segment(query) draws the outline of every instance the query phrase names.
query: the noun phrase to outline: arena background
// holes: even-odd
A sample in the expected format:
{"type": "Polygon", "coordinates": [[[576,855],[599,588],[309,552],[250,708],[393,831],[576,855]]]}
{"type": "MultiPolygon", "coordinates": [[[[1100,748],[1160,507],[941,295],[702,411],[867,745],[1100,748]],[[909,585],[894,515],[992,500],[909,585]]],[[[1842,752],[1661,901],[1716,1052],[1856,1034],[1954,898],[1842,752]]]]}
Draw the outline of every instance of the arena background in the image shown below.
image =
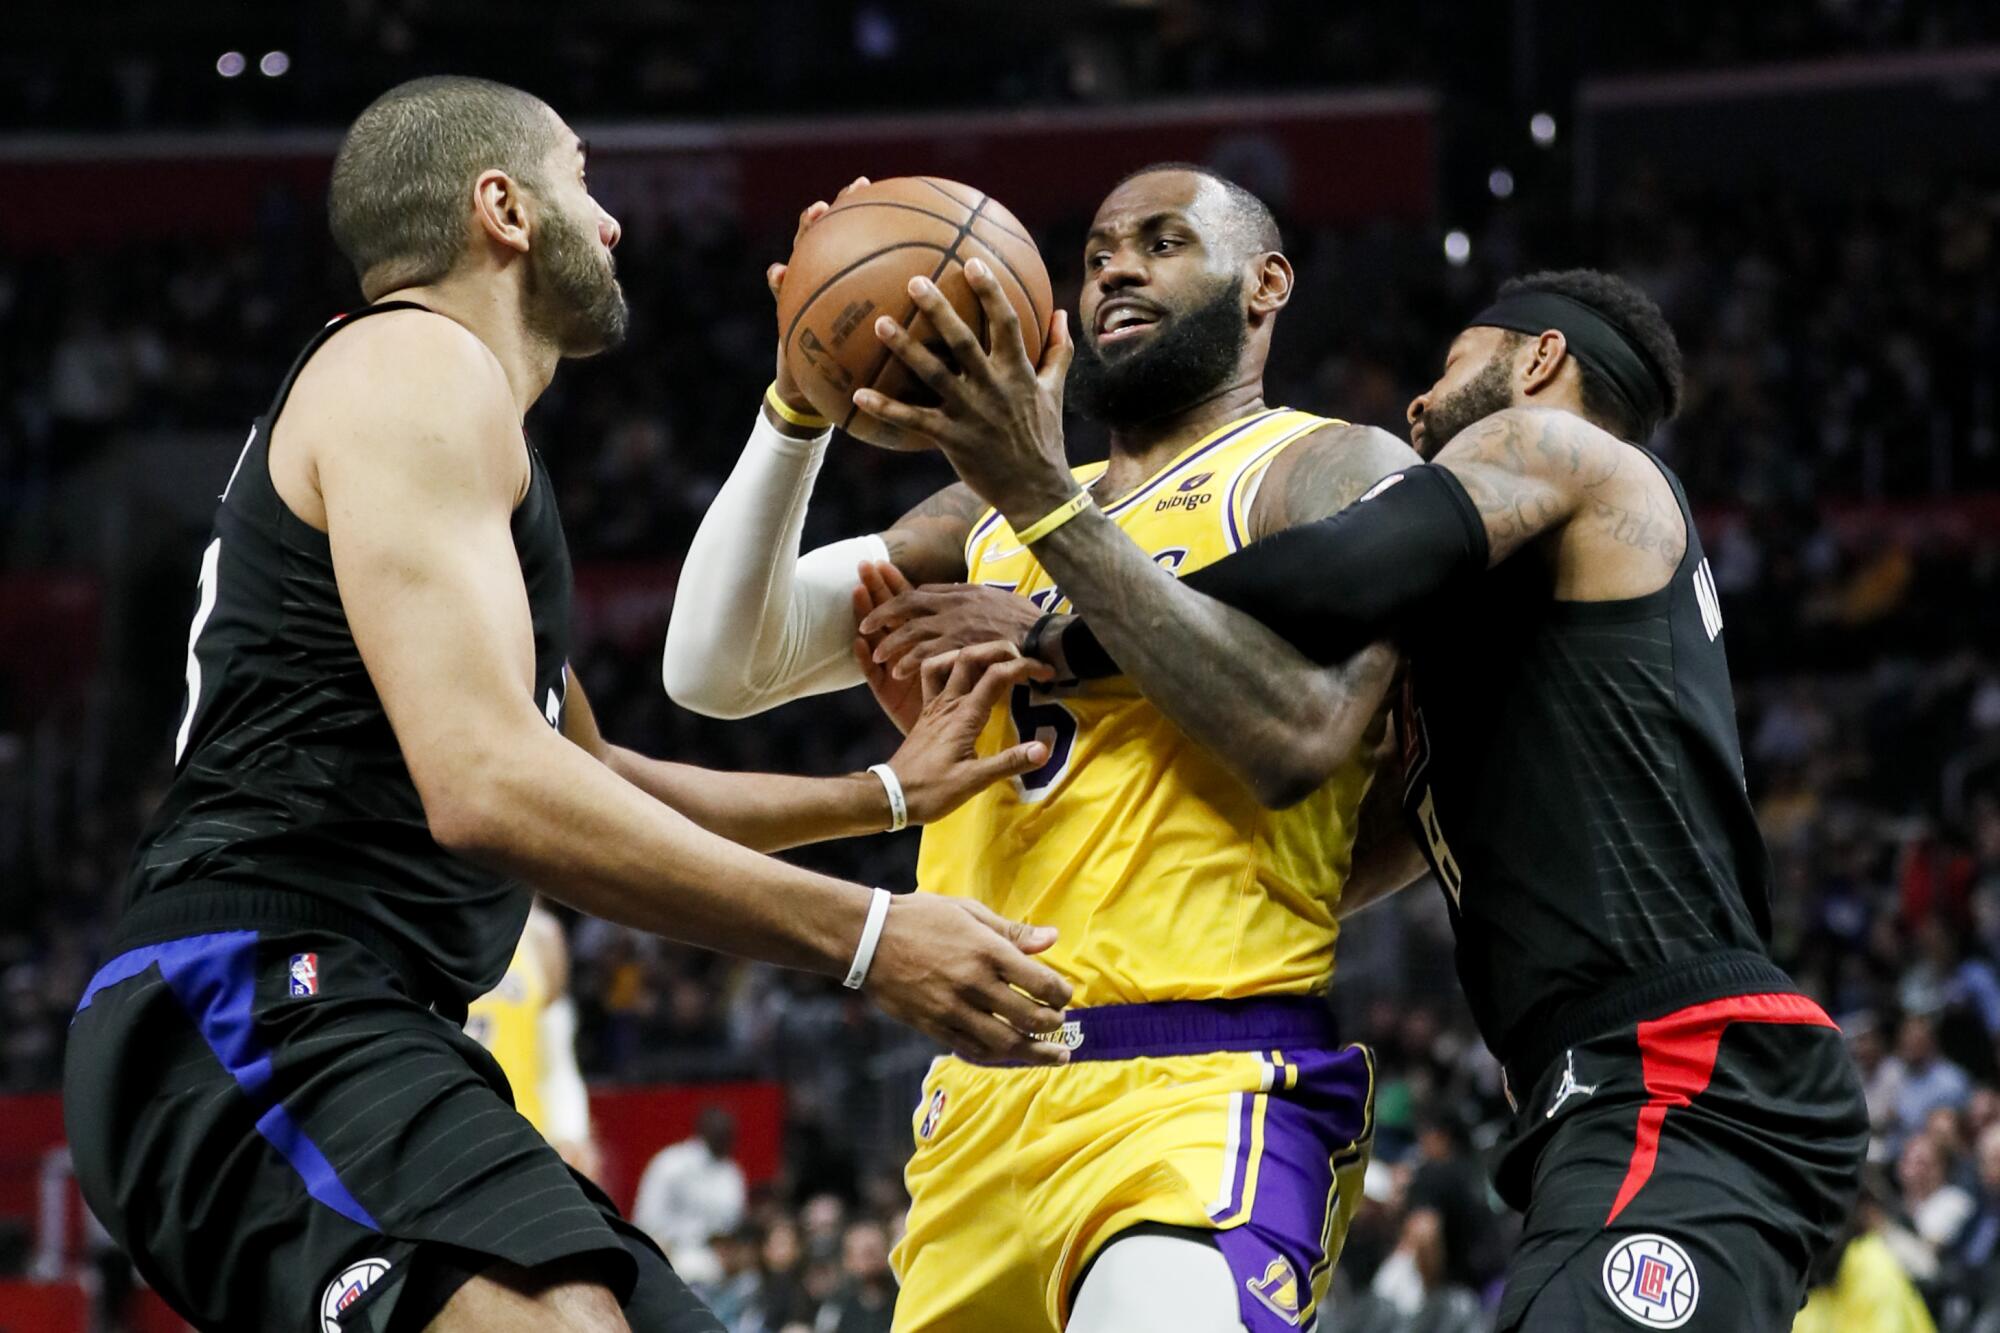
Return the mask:
{"type": "MultiPolygon", "coordinates": [[[[1776,859],[1778,954],[1844,1024],[1868,1078],[1878,1168],[1859,1225],[1884,1237],[1945,1331],[2000,1329],[2000,434],[2000,9],[1972,0],[1808,0],[1611,7],[1574,0],[1356,5],[1320,0],[827,0],[141,4],[14,7],[0,51],[0,1093],[0,1330],[177,1328],[86,1227],[65,1170],[55,1088],[68,1014],[96,959],[138,825],[166,782],[200,540],[241,438],[300,344],[359,295],[325,233],[323,180],[342,125],[383,88],[423,72],[481,73],[542,94],[591,139],[593,184],[626,229],[618,260],[635,319],[623,351],[565,369],[527,423],[553,470],[578,568],[579,668],[615,740],[708,765],[836,773],[886,756],[894,734],[860,691],[723,724],[677,710],[660,691],[657,659],[680,556],[750,424],[774,342],[762,267],[785,253],[796,211],[858,174],[941,173],[991,189],[1036,231],[1064,302],[1074,302],[1083,224],[1112,180],[1156,158],[1206,161],[1261,192],[1281,217],[1302,284],[1276,341],[1270,399],[1395,428],[1462,317],[1510,272],[1591,263],[1635,277],[1666,307],[1688,351],[1689,408],[1658,442],[1694,495],[1723,598],[1752,790],[1776,859]]],[[[751,1205],[709,1254],[734,1329],[886,1329],[881,1241],[896,1228],[913,1088],[932,1051],[835,987],[572,921],[582,1047],[615,1192],[713,1103],[734,1111],[751,1205]]],[[[1482,1328],[1513,1223],[1486,1194],[1476,1162],[1502,1104],[1453,982],[1442,902],[1422,886],[1351,924],[1334,993],[1348,1032],[1381,1052],[1379,1161],[1325,1328],[1385,1333],[1482,1328]]],[[[942,464],[841,443],[812,509],[807,542],[874,529],[941,482],[942,464]]],[[[910,882],[915,834],[829,846],[802,858],[869,882],[910,882]]]]}

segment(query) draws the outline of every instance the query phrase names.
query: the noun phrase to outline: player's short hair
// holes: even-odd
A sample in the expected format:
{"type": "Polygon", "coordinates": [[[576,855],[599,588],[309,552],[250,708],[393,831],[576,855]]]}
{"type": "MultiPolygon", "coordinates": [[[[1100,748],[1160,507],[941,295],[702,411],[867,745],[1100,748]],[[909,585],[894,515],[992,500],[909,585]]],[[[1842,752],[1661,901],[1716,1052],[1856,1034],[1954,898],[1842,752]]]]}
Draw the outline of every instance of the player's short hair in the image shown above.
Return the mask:
{"type": "Polygon", "coordinates": [[[368,299],[398,288],[436,281],[446,275],[465,253],[469,237],[468,209],[471,187],[483,171],[498,168],[533,189],[538,185],[542,166],[557,140],[556,122],[545,103],[520,89],[482,79],[458,76],[435,76],[408,81],[379,96],[350,126],[334,163],[328,201],[329,222],[335,241],[354,268],[368,299]]]}
{"type": "MultiPolygon", "coordinates": [[[[1501,286],[1498,299],[1525,292],[1553,293],[1589,307],[1622,334],[1656,374],[1664,410],[1660,420],[1671,420],[1678,412],[1683,401],[1684,371],[1682,354],[1671,326],[1655,301],[1633,282],[1612,273],[1582,268],[1539,272],[1508,280],[1501,286]]],[[[1583,409],[1588,415],[1613,427],[1622,438],[1639,438],[1647,423],[1632,420],[1627,401],[1603,375],[1579,357],[1583,409]]]]}
{"type": "Polygon", "coordinates": [[[1219,185],[1229,200],[1232,225],[1240,236],[1259,252],[1282,250],[1282,234],[1274,216],[1264,201],[1247,188],[1206,166],[1184,161],[1163,161],[1140,167],[1121,178],[1113,187],[1113,191],[1138,177],[1164,172],[1184,172],[1199,175],[1219,185]]]}

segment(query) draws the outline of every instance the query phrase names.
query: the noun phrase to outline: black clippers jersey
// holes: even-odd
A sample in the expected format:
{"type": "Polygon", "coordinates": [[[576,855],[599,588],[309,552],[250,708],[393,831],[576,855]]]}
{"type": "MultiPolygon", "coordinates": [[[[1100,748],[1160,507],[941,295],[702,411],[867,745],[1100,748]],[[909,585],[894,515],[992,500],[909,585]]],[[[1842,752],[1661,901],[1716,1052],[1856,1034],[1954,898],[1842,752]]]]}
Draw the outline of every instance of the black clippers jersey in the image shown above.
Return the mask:
{"type": "Polygon", "coordinates": [[[1747,796],[1715,586],[1678,479],[1661,464],[1687,525],[1687,550],[1667,587],[1638,599],[1591,603],[1556,601],[1548,568],[1529,557],[1507,560],[1425,615],[1407,646],[1409,665],[1399,719],[1407,776],[1405,811],[1452,908],[1460,980],[1488,1045],[1505,1061],[1519,1058],[1562,1012],[1645,976],[1712,955],[1750,961],[1757,972],[1769,933],[1768,858],[1747,796]]]}
{"type": "MultiPolygon", "coordinates": [[[[268,913],[300,921],[294,894],[320,900],[328,919],[359,919],[400,948],[438,997],[463,1002],[493,987],[504,973],[530,908],[530,891],[437,845],[395,736],[351,636],[335,579],[328,538],[293,514],[273,488],[267,464],[268,436],[302,367],[324,342],[357,321],[388,310],[422,308],[401,302],[369,307],[329,323],[298,356],[267,412],[256,424],[223,493],[202,561],[187,664],[187,702],[176,738],[176,776],[134,860],[127,906],[136,917],[178,898],[205,903],[204,924],[255,924],[275,895],[285,895],[268,913]]],[[[547,474],[531,446],[532,481],[510,524],[533,613],[536,708],[559,727],[564,699],[572,568],[547,474]]]]}

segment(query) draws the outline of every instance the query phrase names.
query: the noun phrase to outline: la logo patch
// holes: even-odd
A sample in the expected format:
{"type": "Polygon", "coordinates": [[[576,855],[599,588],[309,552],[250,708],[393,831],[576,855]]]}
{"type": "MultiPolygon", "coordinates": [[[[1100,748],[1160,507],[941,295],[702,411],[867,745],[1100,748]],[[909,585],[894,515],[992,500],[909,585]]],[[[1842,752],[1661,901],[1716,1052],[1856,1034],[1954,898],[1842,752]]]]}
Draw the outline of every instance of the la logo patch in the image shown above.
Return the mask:
{"type": "Polygon", "coordinates": [[[1261,1276],[1246,1279],[1246,1287],[1256,1299],[1289,1325],[1297,1326],[1301,1318],[1301,1298],[1299,1281],[1294,1268],[1287,1258],[1279,1256],[1270,1260],[1261,1276]]]}
{"type": "Polygon", "coordinates": [[[1676,1329],[1687,1323],[1698,1305],[1700,1286],[1695,1266],[1686,1251],[1672,1240],[1654,1233],[1628,1237],[1611,1249],[1602,1268],[1602,1279],[1607,1296],[1632,1322],[1655,1329],[1676,1329]]]}
{"type": "Polygon", "coordinates": [[[325,1289],[320,1304],[320,1314],[324,1333],[341,1333],[341,1320],[346,1311],[353,1305],[391,1269],[390,1261],[380,1258],[368,1258],[347,1267],[325,1289]]]}

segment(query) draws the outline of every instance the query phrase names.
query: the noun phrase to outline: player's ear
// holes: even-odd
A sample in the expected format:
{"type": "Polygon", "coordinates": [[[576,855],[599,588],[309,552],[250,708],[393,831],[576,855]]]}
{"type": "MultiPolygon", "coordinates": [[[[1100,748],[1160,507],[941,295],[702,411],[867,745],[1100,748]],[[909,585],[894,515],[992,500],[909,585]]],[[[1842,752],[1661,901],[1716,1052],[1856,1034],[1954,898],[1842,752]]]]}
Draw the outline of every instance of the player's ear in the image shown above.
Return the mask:
{"type": "Polygon", "coordinates": [[[1527,344],[1527,354],[1520,366],[1520,385],[1523,395],[1531,398],[1555,385],[1574,359],[1569,355],[1565,336],[1559,331],[1547,330],[1527,344]]]}
{"type": "Polygon", "coordinates": [[[504,170],[488,169],[479,176],[474,185],[474,213],[476,223],[482,233],[503,247],[525,254],[529,248],[529,224],[526,211],[526,199],[521,187],[504,170]]]}
{"type": "Polygon", "coordinates": [[[1296,278],[1290,262],[1281,252],[1269,251],[1258,255],[1254,272],[1254,284],[1250,293],[1248,305],[1253,319],[1260,319],[1276,313],[1289,301],[1296,278]]]}

